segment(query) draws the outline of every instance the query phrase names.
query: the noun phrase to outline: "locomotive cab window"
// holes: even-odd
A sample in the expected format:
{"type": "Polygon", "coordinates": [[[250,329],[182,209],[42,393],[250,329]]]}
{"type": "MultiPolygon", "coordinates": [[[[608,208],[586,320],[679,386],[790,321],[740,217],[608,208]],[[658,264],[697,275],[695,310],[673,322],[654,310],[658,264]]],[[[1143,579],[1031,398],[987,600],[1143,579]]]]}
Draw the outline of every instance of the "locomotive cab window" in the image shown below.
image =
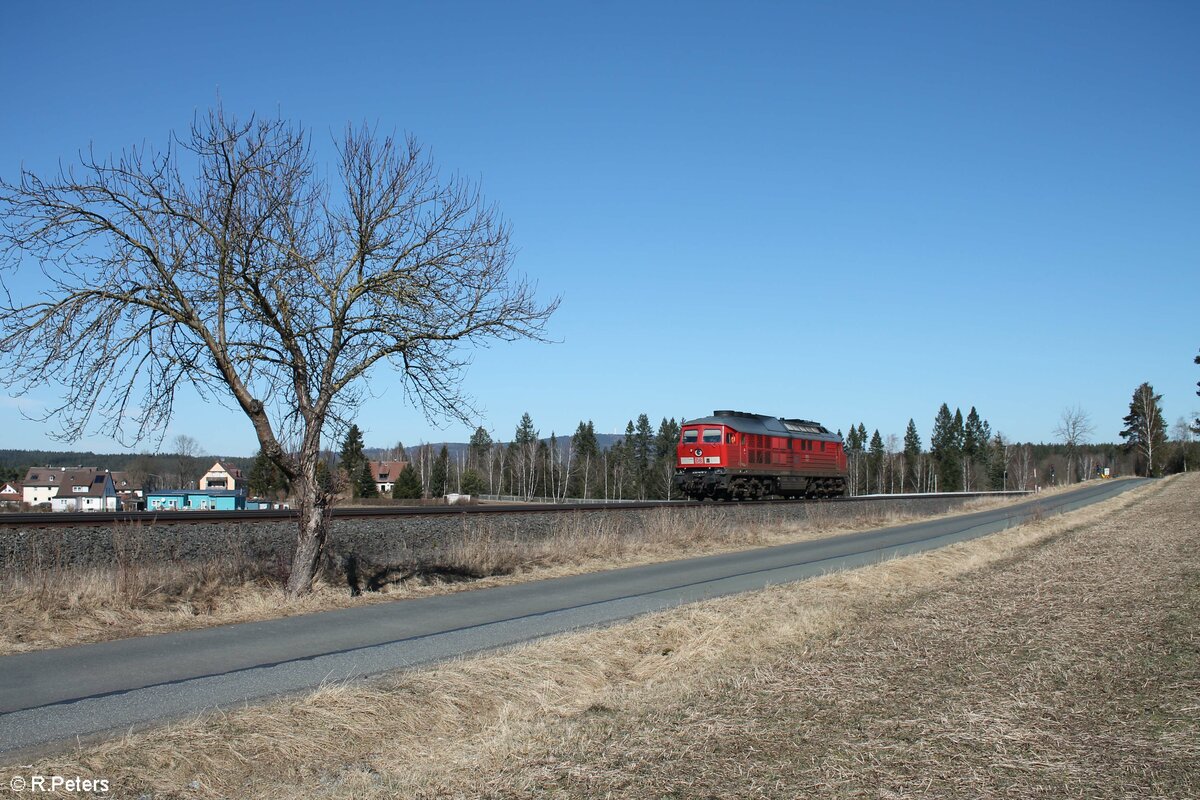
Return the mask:
{"type": "Polygon", "coordinates": [[[722,439],[722,431],[718,428],[705,428],[703,434],[703,441],[706,443],[721,443],[722,439]]]}
{"type": "Polygon", "coordinates": [[[685,429],[683,432],[683,438],[682,440],[684,444],[695,443],[698,441],[699,433],[698,429],[685,429]]]}
{"type": "Polygon", "coordinates": [[[732,432],[729,432],[726,437],[726,444],[736,444],[736,433],[732,432]]]}

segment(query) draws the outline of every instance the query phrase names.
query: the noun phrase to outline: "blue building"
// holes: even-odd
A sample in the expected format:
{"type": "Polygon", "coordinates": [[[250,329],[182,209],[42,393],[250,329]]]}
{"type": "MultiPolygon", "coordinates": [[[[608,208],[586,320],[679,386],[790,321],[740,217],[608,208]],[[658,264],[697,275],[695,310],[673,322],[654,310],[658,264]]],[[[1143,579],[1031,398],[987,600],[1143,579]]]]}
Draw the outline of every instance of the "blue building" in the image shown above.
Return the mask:
{"type": "Polygon", "coordinates": [[[169,490],[151,491],[146,493],[146,510],[151,511],[180,510],[246,510],[246,493],[244,489],[231,490],[211,489],[197,490],[169,490]]]}

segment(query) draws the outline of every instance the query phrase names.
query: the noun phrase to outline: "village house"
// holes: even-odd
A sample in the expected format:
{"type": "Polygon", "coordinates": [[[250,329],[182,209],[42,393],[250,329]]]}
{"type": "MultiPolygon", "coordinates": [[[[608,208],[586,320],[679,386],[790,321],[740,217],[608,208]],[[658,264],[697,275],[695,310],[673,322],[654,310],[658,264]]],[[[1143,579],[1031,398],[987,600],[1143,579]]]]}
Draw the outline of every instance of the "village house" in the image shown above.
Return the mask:
{"type": "Polygon", "coordinates": [[[111,475],[120,503],[121,510],[138,510],[142,508],[143,488],[132,483],[127,472],[121,471],[111,471],[111,475]]]}
{"type": "Polygon", "coordinates": [[[380,495],[387,496],[391,494],[395,482],[401,470],[406,466],[407,462],[401,461],[371,461],[368,465],[380,495]]]}
{"type": "Polygon", "coordinates": [[[227,467],[218,460],[200,480],[198,489],[203,490],[218,490],[235,491],[239,489],[244,489],[244,481],[241,470],[235,467],[227,467]]]}
{"type": "Polygon", "coordinates": [[[31,507],[48,506],[54,511],[121,511],[121,504],[111,475],[108,471],[90,467],[35,467],[29,469],[23,482],[23,498],[31,507]]]}
{"type": "Polygon", "coordinates": [[[22,484],[10,482],[4,482],[0,484],[0,506],[9,507],[20,506],[24,501],[22,484]]]}

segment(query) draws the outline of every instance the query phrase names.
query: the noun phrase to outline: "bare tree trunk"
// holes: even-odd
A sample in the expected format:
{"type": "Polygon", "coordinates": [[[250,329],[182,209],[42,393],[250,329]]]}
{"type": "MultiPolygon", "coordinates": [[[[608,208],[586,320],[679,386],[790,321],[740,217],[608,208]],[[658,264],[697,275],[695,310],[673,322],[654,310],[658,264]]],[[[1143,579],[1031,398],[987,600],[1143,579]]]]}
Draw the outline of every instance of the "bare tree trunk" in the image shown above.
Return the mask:
{"type": "Polygon", "coordinates": [[[330,509],[319,502],[310,490],[305,490],[305,498],[300,501],[300,519],[298,536],[290,574],[286,586],[286,591],[289,596],[296,597],[307,593],[311,589],[327,539],[330,509]]]}
{"type": "Polygon", "coordinates": [[[319,469],[320,462],[320,431],[321,425],[314,432],[311,428],[305,438],[299,463],[300,468],[297,492],[299,519],[296,546],[286,587],[287,595],[294,598],[310,591],[322,557],[327,539],[331,507],[331,498],[327,488],[321,485],[319,469]]]}

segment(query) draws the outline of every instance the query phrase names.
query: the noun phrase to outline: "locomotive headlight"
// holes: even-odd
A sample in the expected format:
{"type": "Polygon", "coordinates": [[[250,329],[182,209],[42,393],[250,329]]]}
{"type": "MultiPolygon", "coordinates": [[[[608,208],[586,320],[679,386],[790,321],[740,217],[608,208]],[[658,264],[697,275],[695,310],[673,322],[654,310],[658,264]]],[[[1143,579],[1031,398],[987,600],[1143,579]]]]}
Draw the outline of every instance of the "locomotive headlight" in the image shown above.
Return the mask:
{"type": "Polygon", "coordinates": [[[697,457],[702,456],[703,454],[703,450],[699,448],[696,448],[694,452],[697,457]]]}

